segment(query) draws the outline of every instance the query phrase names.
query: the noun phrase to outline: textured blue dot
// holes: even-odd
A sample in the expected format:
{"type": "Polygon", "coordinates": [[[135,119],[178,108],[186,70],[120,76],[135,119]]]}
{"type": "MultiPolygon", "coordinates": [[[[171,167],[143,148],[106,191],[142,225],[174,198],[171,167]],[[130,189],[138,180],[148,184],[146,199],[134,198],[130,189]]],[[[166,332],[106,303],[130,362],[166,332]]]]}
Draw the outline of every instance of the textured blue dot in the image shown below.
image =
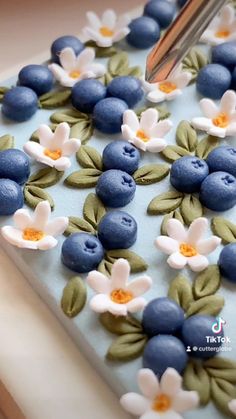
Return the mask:
{"type": "Polygon", "coordinates": [[[42,95],[50,91],[53,87],[54,79],[52,73],[46,66],[40,65],[35,65],[31,64],[26,66],[21,69],[18,76],[18,83],[19,85],[28,87],[35,91],[38,96],[42,95]]]}
{"type": "Polygon", "coordinates": [[[231,42],[226,42],[212,48],[212,62],[220,64],[226,67],[231,71],[233,70],[236,65],[236,42],[234,41],[229,41],[231,42]]]}
{"type": "Polygon", "coordinates": [[[4,150],[0,152],[0,178],[7,178],[12,180],[19,184],[25,183],[29,176],[30,172],[30,164],[28,156],[20,150],[14,149],[7,149],[9,150],[4,150]]]}
{"type": "Polygon", "coordinates": [[[135,19],[131,21],[130,26],[129,24],[130,32],[126,38],[128,43],[132,46],[139,49],[145,49],[149,48],[155,44],[159,40],[160,36],[160,27],[157,22],[153,19],[147,16],[143,16],[135,19]]]}
{"type": "Polygon", "coordinates": [[[51,48],[51,58],[53,62],[59,63],[59,56],[61,52],[64,48],[69,47],[73,49],[76,55],[80,55],[78,54],[84,49],[84,45],[77,37],[69,35],[65,35],[58,38],[52,43],[51,48]]]}
{"type": "Polygon", "coordinates": [[[112,169],[116,169],[124,171],[130,174],[132,174],[138,169],[140,160],[140,151],[131,144],[126,141],[118,140],[110,143],[106,146],[103,152],[103,165],[106,170],[112,169]]]}
{"type": "Polygon", "coordinates": [[[93,116],[94,124],[97,129],[103,133],[108,134],[118,134],[121,130],[121,126],[123,122],[123,116],[124,112],[128,109],[128,105],[122,100],[117,98],[105,98],[97,103],[94,108],[93,112],[93,116]]]}
{"type": "Polygon", "coordinates": [[[221,172],[215,172],[206,177],[201,186],[200,193],[200,200],[205,207],[214,211],[225,211],[233,207],[236,203],[236,178],[229,173],[220,171],[221,172]]]}
{"type": "Polygon", "coordinates": [[[123,211],[116,210],[107,213],[102,219],[99,224],[98,229],[98,235],[99,239],[103,245],[107,250],[116,249],[125,249],[131,247],[135,242],[137,238],[137,224],[134,218],[129,214],[123,211]]]}
{"type": "Polygon", "coordinates": [[[226,245],[221,252],[220,255],[218,263],[221,273],[225,278],[234,283],[236,283],[236,243],[233,243],[226,245]]]}
{"type": "Polygon", "coordinates": [[[5,93],[2,103],[2,112],[4,116],[11,120],[18,122],[23,122],[29,119],[34,115],[38,108],[38,98],[35,92],[31,88],[20,86],[16,86],[18,87],[14,87],[5,93]]]}
{"type": "Polygon", "coordinates": [[[184,156],[175,161],[172,165],[170,173],[170,181],[173,187],[179,191],[187,193],[191,193],[198,192],[204,179],[208,176],[209,172],[208,166],[204,160],[197,157],[188,156],[184,156]]]}
{"type": "Polygon", "coordinates": [[[112,80],[108,86],[107,90],[108,96],[111,96],[116,97],[123,100],[128,104],[129,108],[133,108],[143,97],[143,91],[141,83],[141,81],[135,77],[131,76],[120,76],[122,77],[117,77],[112,80]]]}
{"type": "Polygon", "coordinates": [[[225,67],[219,64],[209,64],[204,67],[199,71],[196,83],[196,87],[198,92],[202,95],[214,99],[220,99],[225,92],[230,88],[231,82],[231,74],[229,70],[225,67]]]}
{"type": "Polygon", "coordinates": [[[176,10],[175,5],[165,0],[152,0],[147,3],[146,4],[144,10],[144,15],[148,16],[152,18],[157,21],[161,28],[165,28],[169,26],[173,19],[175,15],[176,10]]]}
{"type": "Polygon", "coordinates": [[[23,193],[21,187],[15,182],[9,179],[0,179],[0,216],[12,215],[16,211],[21,208],[22,208],[24,201],[23,193]]]}
{"type": "Polygon", "coordinates": [[[98,196],[106,206],[114,208],[122,207],[128,204],[134,197],[136,189],[136,184],[133,178],[127,173],[123,171],[119,170],[108,170],[103,173],[99,178],[96,188],[96,192],[98,196]]]}
{"type": "Polygon", "coordinates": [[[236,147],[228,146],[222,146],[216,148],[212,151],[209,154],[207,158],[207,163],[211,172],[222,171],[227,172],[231,174],[235,177],[236,177],[236,147]]]}
{"type": "Polygon", "coordinates": [[[106,97],[107,89],[102,83],[97,80],[93,79],[84,79],[75,84],[72,89],[72,94],[71,98],[72,104],[76,109],[82,112],[89,113],[93,111],[94,107],[98,102],[106,97]]]}

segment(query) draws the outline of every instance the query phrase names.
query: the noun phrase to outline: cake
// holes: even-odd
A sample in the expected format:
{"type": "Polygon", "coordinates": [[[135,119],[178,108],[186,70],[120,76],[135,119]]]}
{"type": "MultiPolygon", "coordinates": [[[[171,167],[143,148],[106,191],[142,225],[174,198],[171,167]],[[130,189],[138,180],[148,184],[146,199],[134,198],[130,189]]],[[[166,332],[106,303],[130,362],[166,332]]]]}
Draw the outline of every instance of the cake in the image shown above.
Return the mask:
{"type": "Polygon", "coordinates": [[[236,73],[235,12],[233,4],[225,6],[203,35],[200,44],[190,52],[181,65],[165,82],[151,85],[144,80],[146,58],[148,51],[172,21],[184,1],[150,0],[145,7],[143,15],[132,20],[127,16],[117,17],[114,11],[106,10],[101,18],[90,12],[83,37],[63,36],[52,43],[50,62],[39,65],[31,63],[22,69],[16,77],[1,83],[0,202],[1,244],[35,289],[56,315],[94,367],[99,371],[121,398],[123,409],[143,419],[158,419],[197,418],[201,412],[206,419],[236,416],[236,370],[234,308],[236,273],[236,226],[234,222],[236,199],[236,73]]]}

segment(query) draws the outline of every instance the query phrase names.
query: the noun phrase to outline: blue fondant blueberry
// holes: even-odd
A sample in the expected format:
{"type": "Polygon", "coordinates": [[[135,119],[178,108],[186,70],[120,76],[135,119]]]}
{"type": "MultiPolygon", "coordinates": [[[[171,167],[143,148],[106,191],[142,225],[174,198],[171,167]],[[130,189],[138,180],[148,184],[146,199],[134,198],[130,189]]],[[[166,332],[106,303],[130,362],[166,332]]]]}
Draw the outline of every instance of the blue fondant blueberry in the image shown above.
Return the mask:
{"type": "Polygon", "coordinates": [[[160,36],[160,27],[158,23],[152,18],[147,16],[141,16],[131,21],[129,25],[130,31],[126,38],[128,43],[132,46],[139,49],[145,49],[149,48],[155,44],[159,40],[160,36]]]}
{"type": "Polygon", "coordinates": [[[69,236],[64,242],[62,248],[62,261],[65,266],[74,271],[80,273],[85,273],[90,271],[96,269],[99,264],[102,260],[104,255],[103,247],[100,241],[94,236],[90,234],[84,233],[76,233],[69,236]]]}
{"type": "Polygon", "coordinates": [[[175,161],[172,165],[170,173],[170,181],[173,187],[179,191],[187,193],[193,193],[199,191],[202,183],[209,173],[209,169],[208,166],[204,160],[197,157],[189,156],[184,156],[175,161]]]}
{"type": "Polygon", "coordinates": [[[201,186],[200,193],[200,200],[205,207],[214,211],[225,211],[233,207],[236,203],[236,178],[227,172],[219,171],[210,174],[203,182],[201,186]]]}
{"type": "Polygon", "coordinates": [[[14,149],[7,149],[9,150],[4,150],[0,152],[0,178],[7,178],[12,180],[19,184],[22,184],[26,182],[29,176],[30,172],[30,164],[28,156],[24,152],[20,150],[14,149]]]}
{"type": "Polygon", "coordinates": [[[97,103],[94,108],[93,113],[93,117],[95,128],[96,128],[103,133],[108,134],[116,134],[121,131],[121,127],[123,120],[123,116],[124,112],[128,109],[128,105],[122,100],[117,98],[105,98],[97,103]]]}
{"type": "Polygon", "coordinates": [[[144,15],[149,16],[155,20],[157,21],[161,28],[165,28],[169,26],[173,19],[176,11],[174,4],[171,3],[165,0],[152,0],[147,3],[146,4],[144,10],[144,15]]]}
{"type": "Polygon", "coordinates": [[[104,172],[99,178],[96,188],[96,192],[98,196],[106,206],[114,208],[122,207],[128,204],[134,197],[135,192],[136,188],[136,184],[133,178],[127,173],[120,170],[112,169],[104,172]]]}
{"type": "Polygon", "coordinates": [[[146,345],[144,350],[143,357],[143,368],[150,368],[159,378],[162,376],[166,369],[170,367],[175,369],[181,374],[185,368],[188,360],[188,358],[185,347],[181,340],[174,336],[170,335],[159,335],[151,338],[146,345]]]}
{"type": "Polygon", "coordinates": [[[202,95],[209,98],[214,99],[220,99],[226,91],[230,88],[231,82],[232,77],[230,72],[227,68],[222,65],[218,64],[208,64],[199,71],[196,83],[196,87],[198,92],[202,95]]]}
{"type": "Polygon", "coordinates": [[[182,338],[187,350],[189,346],[191,350],[191,356],[204,359],[208,358],[213,357],[217,354],[217,350],[221,347],[224,334],[223,329],[219,334],[215,334],[212,329],[213,326],[216,322],[216,318],[208,315],[194,315],[185,320],[184,324],[182,328],[182,338]]]}
{"type": "Polygon", "coordinates": [[[17,122],[21,122],[25,121],[29,119],[34,115],[38,108],[38,98],[35,92],[31,89],[27,87],[22,86],[14,87],[5,93],[2,103],[2,111],[3,115],[9,119],[17,122]]]}
{"type": "Polygon", "coordinates": [[[140,154],[139,150],[135,148],[132,144],[130,144],[126,141],[121,140],[117,140],[110,143],[106,146],[103,152],[103,163],[105,170],[116,169],[124,171],[130,174],[132,174],[138,169],[140,160],[140,154]]]}
{"type": "Polygon", "coordinates": [[[177,1],[179,6],[180,7],[182,8],[185,4],[186,4],[188,0],[179,0],[177,1]]]}
{"type": "Polygon", "coordinates": [[[226,67],[231,71],[233,70],[236,65],[236,42],[232,41],[228,42],[226,42],[216,46],[212,48],[212,62],[220,64],[226,67]]]}
{"type": "Polygon", "coordinates": [[[107,90],[105,86],[99,81],[94,79],[84,79],[75,84],[72,89],[72,96],[71,94],[72,105],[78,110],[85,113],[92,113],[94,107],[98,102],[106,97],[107,90]]]}
{"type": "Polygon", "coordinates": [[[107,90],[108,96],[111,96],[116,97],[123,100],[128,104],[129,108],[133,108],[143,97],[143,91],[141,83],[141,81],[135,77],[131,76],[121,76],[113,79],[108,86],[107,90]]]}
{"type": "Polygon", "coordinates": [[[221,252],[220,255],[218,263],[221,273],[225,278],[234,283],[236,283],[236,243],[233,243],[226,245],[221,252]]]}
{"type": "Polygon", "coordinates": [[[143,315],[142,323],[144,331],[148,336],[154,336],[160,334],[175,334],[182,326],[184,322],[184,312],[180,306],[176,302],[171,299],[167,298],[156,298],[148,303],[144,310],[143,315]]]}
{"type": "Polygon", "coordinates": [[[210,172],[224,171],[229,173],[236,177],[236,147],[228,146],[223,146],[215,148],[213,151],[212,150],[209,154],[207,158],[207,163],[209,167],[210,172]]]}
{"type": "Polygon", "coordinates": [[[118,249],[125,249],[131,247],[135,242],[137,238],[137,224],[134,218],[129,214],[123,211],[116,210],[107,213],[102,219],[99,224],[98,229],[98,237],[103,245],[107,250],[118,249]]]}
{"type": "Polygon", "coordinates": [[[232,75],[231,88],[234,90],[236,90],[236,67],[235,67],[232,73],[232,75]]]}
{"type": "Polygon", "coordinates": [[[28,87],[35,91],[38,96],[42,95],[48,92],[52,89],[54,81],[53,76],[51,72],[46,66],[40,65],[35,65],[31,64],[26,66],[21,69],[18,76],[18,84],[22,86],[28,87]]]}
{"type": "Polygon", "coordinates": [[[76,55],[80,55],[78,54],[84,49],[84,45],[77,37],[69,35],[65,35],[67,36],[62,36],[58,38],[52,43],[51,48],[51,58],[53,62],[59,63],[59,56],[61,52],[64,48],[69,47],[73,49],[76,55]]]}
{"type": "Polygon", "coordinates": [[[22,208],[24,201],[23,193],[21,188],[17,183],[12,180],[8,179],[0,179],[0,216],[12,215],[14,212],[21,208],[22,208]]]}

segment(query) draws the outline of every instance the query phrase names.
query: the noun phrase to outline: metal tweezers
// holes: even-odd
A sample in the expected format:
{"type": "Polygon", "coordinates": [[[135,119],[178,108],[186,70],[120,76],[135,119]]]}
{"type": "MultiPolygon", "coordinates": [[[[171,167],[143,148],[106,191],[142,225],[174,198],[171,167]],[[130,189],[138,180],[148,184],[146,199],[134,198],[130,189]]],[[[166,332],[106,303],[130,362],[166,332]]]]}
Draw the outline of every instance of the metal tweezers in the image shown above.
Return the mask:
{"type": "Polygon", "coordinates": [[[165,34],[152,50],[148,56],[146,66],[146,80],[151,83],[156,83],[167,79],[168,77],[182,61],[193,45],[195,45],[211,21],[221,8],[228,0],[189,0],[183,8],[173,23],[168,29],[165,34]]]}

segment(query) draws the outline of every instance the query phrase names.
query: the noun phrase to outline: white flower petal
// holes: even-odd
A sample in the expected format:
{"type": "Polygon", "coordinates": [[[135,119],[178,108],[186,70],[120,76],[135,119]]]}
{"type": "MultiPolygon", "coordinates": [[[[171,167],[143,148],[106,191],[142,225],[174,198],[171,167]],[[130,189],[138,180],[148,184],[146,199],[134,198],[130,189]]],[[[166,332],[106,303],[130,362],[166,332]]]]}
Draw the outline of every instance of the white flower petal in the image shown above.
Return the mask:
{"type": "Polygon", "coordinates": [[[156,125],[152,126],[151,131],[151,137],[158,138],[163,138],[170,130],[173,126],[173,124],[170,120],[166,119],[157,123],[156,125]]]}
{"type": "Polygon", "coordinates": [[[66,47],[60,52],[59,59],[62,66],[66,71],[70,71],[74,69],[76,65],[76,56],[74,50],[70,47],[66,47]]]}
{"type": "Polygon", "coordinates": [[[177,240],[178,243],[186,242],[187,238],[187,233],[183,225],[179,220],[175,219],[170,219],[167,223],[167,232],[168,236],[175,240],[177,240]]]}
{"type": "Polygon", "coordinates": [[[166,99],[166,94],[158,89],[150,91],[147,95],[147,99],[151,102],[155,103],[159,103],[165,101],[166,99]]]}
{"type": "Polygon", "coordinates": [[[34,250],[38,249],[37,248],[37,242],[28,241],[23,239],[22,235],[22,231],[15,228],[11,226],[3,226],[1,230],[2,235],[4,238],[6,240],[12,245],[16,246],[20,248],[26,248],[34,250]]]}
{"type": "Polygon", "coordinates": [[[160,385],[161,392],[171,397],[175,397],[176,393],[180,391],[182,382],[182,378],[178,372],[175,369],[171,368],[167,368],[161,378],[160,385]]]}
{"type": "Polygon", "coordinates": [[[181,95],[182,95],[182,90],[179,89],[175,89],[175,90],[167,94],[166,95],[166,100],[169,101],[173,100],[177,97],[181,95]]]}
{"type": "Polygon", "coordinates": [[[116,24],[117,17],[115,11],[111,9],[106,9],[108,10],[104,11],[102,18],[102,26],[108,27],[109,28],[113,30],[116,24]]]}
{"type": "Polygon", "coordinates": [[[220,108],[221,112],[225,113],[228,115],[229,115],[235,111],[236,103],[236,94],[233,90],[229,90],[225,92],[221,99],[220,106],[220,108]]]}
{"type": "Polygon", "coordinates": [[[28,210],[24,209],[18,209],[14,214],[13,219],[15,224],[18,229],[23,230],[31,225],[32,221],[31,215],[30,214],[28,210]]]}
{"type": "Polygon", "coordinates": [[[236,134],[236,122],[232,122],[234,123],[230,123],[230,124],[226,129],[226,136],[235,136],[236,134]]]}
{"type": "Polygon", "coordinates": [[[71,140],[66,140],[62,146],[62,152],[63,156],[70,156],[77,152],[79,149],[81,145],[81,144],[80,140],[74,139],[69,139],[71,140]]]}
{"type": "Polygon", "coordinates": [[[126,110],[123,115],[123,124],[129,126],[131,130],[135,132],[139,130],[140,124],[139,125],[139,120],[135,112],[131,110],[126,110]]]}
{"type": "Polygon", "coordinates": [[[195,272],[199,272],[207,268],[209,264],[209,263],[208,259],[204,256],[199,254],[195,256],[187,258],[187,262],[191,269],[195,272]]]}
{"type": "Polygon", "coordinates": [[[127,304],[120,304],[116,303],[111,300],[110,299],[109,308],[108,306],[108,311],[115,316],[127,316],[128,312],[127,308],[127,304]]]}
{"type": "Polygon", "coordinates": [[[139,416],[144,414],[147,410],[149,407],[149,403],[147,399],[141,395],[140,395],[136,393],[127,393],[121,397],[120,402],[124,410],[125,410],[133,415],[139,416]]]}
{"type": "Polygon", "coordinates": [[[130,24],[131,20],[132,20],[130,15],[128,14],[130,13],[128,13],[118,16],[116,24],[116,30],[118,30],[126,27],[130,24]]]}
{"type": "Polygon", "coordinates": [[[135,313],[144,309],[144,308],[147,304],[147,301],[142,297],[137,297],[127,303],[126,305],[128,312],[133,313],[135,313]]]}
{"type": "Polygon", "coordinates": [[[151,152],[152,153],[158,153],[162,151],[166,148],[167,144],[165,140],[162,138],[154,138],[152,139],[146,143],[145,142],[146,147],[145,147],[147,151],[151,152]]]}
{"type": "Polygon", "coordinates": [[[83,34],[90,40],[94,40],[97,44],[97,42],[100,38],[104,39],[103,38],[98,31],[94,29],[91,27],[86,27],[84,28],[83,29],[83,34]]]}
{"type": "Polygon", "coordinates": [[[221,239],[220,238],[216,236],[213,236],[207,239],[198,241],[196,248],[199,253],[203,255],[207,255],[214,251],[220,244],[221,243],[221,239]]]}
{"type": "Polygon", "coordinates": [[[222,128],[212,125],[212,127],[207,130],[207,133],[210,135],[215,136],[221,138],[225,138],[227,134],[227,130],[226,128],[222,128]]]}
{"type": "Polygon", "coordinates": [[[115,33],[112,39],[114,43],[115,42],[119,42],[122,39],[126,37],[130,32],[130,30],[127,26],[126,28],[123,28],[115,32],[115,33]]]}
{"type": "Polygon", "coordinates": [[[200,101],[200,105],[202,112],[206,118],[212,119],[216,117],[219,112],[219,110],[216,104],[213,100],[205,98],[200,101]]]}
{"type": "Polygon", "coordinates": [[[171,409],[164,413],[160,416],[160,419],[183,419],[182,415],[181,415],[173,410],[171,409]]]}
{"type": "Polygon", "coordinates": [[[123,139],[131,141],[135,138],[135,134],[133,130],[128,126],[130,125],[125,124],[121,126],[121,128],[123,139]]]}
{"type": "Polygon", "coordinates": [[[188,230],[187,237],[187,243],[192,245],[195,246],[196,246],[198,242],[204,234],[206,231],[208,227],[208,221],[207,219],[203,217],[199,217],[192,222],[188,230]]]}
{"type": "Polygon", "coordinates": [[[135,137],[131,140],[128,141],[130,142],[138,148],[143,151],[146,151],[147,149],[147,144],[149,144],[136,137],[135,137]]]}
{"type": "Polygon", "coordinates": [[[42,145],[37,143],[33,141],[29,141],[24,144],[23,149],[29,156],[37,160],[38,160],[41,155],[45,156],[44,155],[44,151],[45,149],[42,145]]]}
{"type": "Polygon", "coordinates": [[[67,227],[69,222],[68,217],[58,217],[51,221],[49,221],[44,230],[47,235],[56,236],[63,234],[67,227]]]}
{"type": "Polygon", "coordinates": [[[36,207],[34,211],[34,214],[32,226],[36,229],[41,231],[45,231],[46,226],[48,222],[48,220],[51,214],[51,209],[50,205],[48,201],[41,201],[36,207]]]}
{"type": "Polygon", "coordinates": [[[37,248],[40,250],[48,250],[54,248],[56,246],[57,246],[58,241],[53,237],[48,235],[49,236],[46,236],[41,240],[37,242],[37,248]]]}
{"type": "Polygon", "coordinates": [[[48,125],[43,124],[41,125],[40,125],[37,131],[38,137],[39,137],[39,141],[40,145],[46,148],[50,148],[50,145],[54,135],[52,131],[48,125]]]}
{"type": "Polygon", "coordinates": [[[158,414],[160,413],[153,411],[155,410],[149,410],[140,417],[140,419],[164,419],[164,418],[163,414],[158,414]]]}
{"type": "Polygon", "coordinates": [[[58,124],[54,133],[51,146],[51,150],[61,149],[64,143],[64,142],[68,140],[70,135],[70,127],[68,123],[64,122],[63,122],[59,124],[58,124]]]}
{"type": "Polygon", "coordinates": [[[234,399],[230,401],[228,405],[229,406],[229,410],[234,414],[236,415],[236,399],[234,399]]]}
{"type": "Polygon", "coordinates": [[[65,72],[63,76],[61,76],[58,80],[61,86],[68,87],[73,87],[76,83],[82,79],[82,75],[81,75],[77,78],[76,79],[69,76],[69,74],[65,72]]]}
{"type": "Polygon", "coordinates": [[[199,130],[206,131],[211,129],[213,125],[212,121],[208,118],[202,117],[197,117],[192,119],[191,124],[193,127],[199,130]]]}
{"type": "Polygon", "coordinates": [[[178,89],[182,89],[186,87],[189,83],[191,81],[192,77],[191,73],[186,71],[184,71],[175,77],[175,84],[177,85],[178,89]]]}
{"type": "Polygon", "coordinates": [[[71,165],[70,159],[67,157],[62,157],[57,160],[55,160],[53,166],[59,171],[64,171],[70,167],[71,165]]]}
{"type": "Polygon", "coordinates": [[[61,80],[67,73],[64,68],[63,68],[59,65],[55,63],[52,64],[48,66],[48,67],[53,74],[56,80],[60,82],[61,80]]]}
{"type": "Polygon", "coordinates": [[[113,264],[111,273],[112,289],[121,289],[126,288],[126,284],[129,278],[130,270],[130,266],[127,260],[120,258],[113,264]]]}
{"type": "Polygon", "coordinates": [[[157,124],[158,120],[159,113],[158,112],[155,108],[150,108],[143,112],[142,112],[140,120],[140,128],[145,132],[149,133],[152,127],[157,124]]]}
{"type": "Polygon", "coordinates": [[[93,63],[88,66],[84,68],[85,73],[83,75],[84,78],[86,78],[85,76],[87,73],[87,78],[95,78],[103,76],[106,72],[106,68],[104,65],[97,63],[93,63]],[[90,72],[90,76],[89,74],[90,72]]]}
{"type": "Polygon", "coordinates": [[[97,294],[99,295],[96,295],[91,299],[89,304],[91,309],[96,312],[99,313],[103,313],[109,311],[110,303],[110,299],[107,295],[101,294],[97,294]]]}
{"type": "Polygon", "coordinates": [[[182,413],[195,408],[198,406],[199,401],[199,397],[197,392],[193,391],[186,391],[180,390],[173,399],[172,404],[173,409],[177,412],[182,413]]]}
{"type": "Polygon", "coordinates": [[[170,255],[175,252],[178,252],[179,250],[179,245],[178,241],[174,240],[174,239],[167,236],[160,236],[156,239],[155,243],[158,248],[165,253],[169,255],[170,255]]]}
{"type": "Polygon", "coordinates": [[[225,5],[221,10],[220,15],[221,23],[225,25],[226,27],[231,24],[234,20],[235,16],[235,12],[233,6],[229,5],[225,5]]]}
{"type": "Polygon", "coordinates": [[[77,64],[78,68],[82,71],[88,67],[93,61],[95,58],[95,50],[92,48],[85,48],[79,55],[77,58],[77,64]]]}
{"type": "Polygon", "coordinates": [[[159,382],[157,377],[152,370],[145,368],[142,369],[138,371],[138,385],[143,395],[149,399],[152,400],[159,394],[160,390],[159,382]]]}
{"type": "Polygon", "coordinates": [[[127,290],[131,291],[135,297],[141,296],[149,290],[152,284],[152,280],[149,276],[145,276],[144,274],[144,276],[137,278],[131,281],[127,286],[127,290]]]}
{"type": "Polygon", "coordinates": [[[174,252],[176,253],[171,254],[167,260],[167,262],[169,265],[171,267],[175,269],[183,269],[187,263],[187,258],[183,256],[183,255],[178,252],[174,252]]]}
{"type": "Polygon", "coordinates": [[[98,293],[103,294],[110,294],[111,290],[111,281],[106,276],[99,272],[95,270],[90,272],[89,273],[87,277],[87,282],[90,287],[95,291],[98,293]]]}
{"type": "Polygon", "coordinates": [[[91,27],[95,29],[95,30],[99,30],[99,29],[102,25],[101,21],[97,15],[92,11],[88,11],[86,14],[87,19],[91,27]]]}

